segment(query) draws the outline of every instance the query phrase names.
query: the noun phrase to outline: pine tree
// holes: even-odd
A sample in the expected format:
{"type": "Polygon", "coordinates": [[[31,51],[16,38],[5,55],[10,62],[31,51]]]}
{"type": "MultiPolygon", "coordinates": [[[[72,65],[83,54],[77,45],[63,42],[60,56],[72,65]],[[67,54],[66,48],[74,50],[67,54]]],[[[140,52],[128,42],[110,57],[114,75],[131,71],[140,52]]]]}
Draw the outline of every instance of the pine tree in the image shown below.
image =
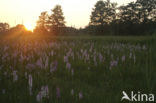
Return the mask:
{"type": "Polygon", "coordinates": [[[48,19],[48,15],[47,12],[42,12],[40,16],[39,15],[39,20],[37,22],[37,27],[41,28],[39,27],[43,28],[46,28],[47,23],[48,19]]]}
{"type": "Polygon", "coordinates": [[[45,12],[41,12],[41,16],[40,14],[39,19],[37,22],[37,25],[35,29],[35,31],[37,31],[41,33],[42,31],[42,33],[46,33],[48,30],[47,25],[48,19],[48,15],[46,11],[45,12]]]}
{"type": "Polygon", "coordinates": [[[65,19],[63,15],[62,9],[60,5],[56,5],[54,9],[52,11],[52,15],[49,16],[49,22],[48,23],[50,27],[65,27],[65,23],[64,19],[65,19]]]}

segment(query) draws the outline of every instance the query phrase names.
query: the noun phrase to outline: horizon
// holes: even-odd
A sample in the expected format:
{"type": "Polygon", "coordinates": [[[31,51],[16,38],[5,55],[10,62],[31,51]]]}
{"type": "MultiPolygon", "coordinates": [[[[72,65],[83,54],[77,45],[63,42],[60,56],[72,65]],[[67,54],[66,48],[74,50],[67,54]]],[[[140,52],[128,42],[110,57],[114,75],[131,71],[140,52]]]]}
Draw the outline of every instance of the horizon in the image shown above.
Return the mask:
{"type": "MultiPolygon", "coordinates": [[[[38,20],[38,16],[39,18],[41,12],[46,11],[49,13],[57,4],[62,6],[63,11],[66,23],[66,26],[70,26],[74,27],[79,28],[87,26],[90,20],[90,16],[92,11],[92,9],[98,0],[85,0],[82,4],[82,0],[77,1],[67,0],[62,1],[54,0],[55,1],[47,0],[26,0],[17,0],[11,1],[7,0],[3,0],[0,4],[0,13],[1,17],[0,18],[0,22],[4,22],[9,23],[10,27],[16,26],[18,24],[28,25],[34,28],[36,25],[36,21],[38,20]],[[81,9],[80,7],[81,4],[81,9]]],[[[125,5],[130,2],[134,1],[136,0],[111,0],[111,2],[117,2],[119,6],[120,5],[125,5]]]]}

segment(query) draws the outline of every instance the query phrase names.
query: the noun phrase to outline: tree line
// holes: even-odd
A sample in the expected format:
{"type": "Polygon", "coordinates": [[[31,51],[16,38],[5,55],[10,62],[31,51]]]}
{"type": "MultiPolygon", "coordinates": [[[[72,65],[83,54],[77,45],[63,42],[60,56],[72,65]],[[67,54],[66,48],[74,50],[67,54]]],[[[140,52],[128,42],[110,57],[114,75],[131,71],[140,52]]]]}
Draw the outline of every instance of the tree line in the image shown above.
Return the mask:
{"type": "MultiPolygon", "coordinates": [[[[156,26],[156,0],[136,0],[136,2],[131,2],[126,5],[124,5],[118,6],[117,3],[114,3],[109,0],[98,0],[91,12],[90,21],[86,27],[84,28],[77,29],[73,27],[68,27],[64,24],[66,24],[64,14],[63,16],[63,11],[60,5],[56,5],[51,11],[51,14],[48,14],[48,12],[41,12],[41,13],[38,20],[36,24],[36,28],[34,29],[34,33],[46,34],[61,35],[76,35],[80,34],[101,35],[150,35],[155,32],[156,26]]],[[[5,23],[1,23],[3,24],[0,24],[0,32],[5,30],[4,29],[5,25],[7,30],[8,30],[9,25],[5,23]]]]}
{"type": "Polygon", "coordinates": [[[65,23],[66,23],[65,21],[65,17],[63,16],[63,12],[61,7],[60,5],[56,5],[54,8],[54,9],[51,10],[51,14],[49,16],[48,13],[46,11],[41,13],[40,17],[39,15],[39,20],[37,21],[37,25],[34,31],[37,32],[46,34],[44,33],[50,33],[55,35],[59,35],[63,34],[63,29],[64,29],[66,28],[65,23]]]}
{"type": "Polygon", "coordinates": [[[90,19],[89,27],[88,25],[84,30],[86,32],[90,32],[91,34],[108,35],[106,34],[113,35],[149,35],[155,32],[156,26],[156,0],[136,0],[136,2],[131,2],[126,5],[123,5],[118,7],[116,3],[111,3],[110,0],[105,1],[101,0],[99,1],[98,1],[93,9],[90,19]]]}

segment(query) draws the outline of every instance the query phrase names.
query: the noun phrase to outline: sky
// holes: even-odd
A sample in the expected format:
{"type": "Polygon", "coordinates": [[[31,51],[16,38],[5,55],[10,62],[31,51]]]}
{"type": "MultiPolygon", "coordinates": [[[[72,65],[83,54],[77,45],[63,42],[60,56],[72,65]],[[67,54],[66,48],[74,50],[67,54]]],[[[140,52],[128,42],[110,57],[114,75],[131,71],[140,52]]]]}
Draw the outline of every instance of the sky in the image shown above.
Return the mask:
{"type": "MultiPolygon", "coordinates": [[[[64,13],[66,24],[68,26],[72,26],[77,28],[84,27],[89,23],[91,13],[93,8],[95,4],[98,0],[0,0],[0,22],[6,22],[10,24],[10,26],[14,26],[18,24],[31,25],[31,27],[35,27],[36,23],[37,19],[38,21],[38,16],[39,16],[41,12],[46,11],[50,12],[50,10],[54,8],[56,4],[57,4],[61,5],[64,13]]],[[[120,5],[126,4],[132,1],[136,1],[134,0],[111,0],[111,2],[116,2],[120,5]]]]}

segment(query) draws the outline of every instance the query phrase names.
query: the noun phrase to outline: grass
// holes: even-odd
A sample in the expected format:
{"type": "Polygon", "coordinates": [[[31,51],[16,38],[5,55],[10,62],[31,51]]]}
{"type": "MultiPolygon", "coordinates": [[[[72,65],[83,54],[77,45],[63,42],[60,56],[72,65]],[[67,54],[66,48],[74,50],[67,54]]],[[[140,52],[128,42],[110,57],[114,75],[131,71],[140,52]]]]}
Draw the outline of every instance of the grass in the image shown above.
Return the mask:
{"type": "MultiPolygon", "coordinates": [[[[0,103],[38,103],[36,98],[42,87],[47,86],[49,90],[45,97],[42,98],[41,103],[121,103],[122,91],[126,91],[129,95],[131,91],[137,92],[156,94],[156,78],[156,72],[154,68],[152,55],[154,55],[154,53],[152,37],[127,37],[109,36],[105,37],[101,36],[96,37],[94,36],[79,36],[59,37],[32,35],[27,35],[23,34],[18,36],[9,36],[1,37],[0,50],[0,103]],[[33,76],[32,77],[32,95],[30,95],[29,87],[30,89],[29,80],[30,80],[29,75],[33,76]],[[43,66],[38,66],[36,62],[40,59],[43,61],[39,63],[43,66]],[[15,70],[17,72],[15,77],[13,74],[15,70]],[[13,80],[16,76],[19,78],[15,81],[13,80]],[[63,61],[66,55],[68,60],[63,61]],[[67,67],[67,64],[69,64],[72,66],[67,67]],[[58,99],[58,94],[61,96],[58,99]],[[59,88],[59,91],[56,89],[59,88]]],[[[123,102],[128,103],[125,99],[123,102]]]]}

